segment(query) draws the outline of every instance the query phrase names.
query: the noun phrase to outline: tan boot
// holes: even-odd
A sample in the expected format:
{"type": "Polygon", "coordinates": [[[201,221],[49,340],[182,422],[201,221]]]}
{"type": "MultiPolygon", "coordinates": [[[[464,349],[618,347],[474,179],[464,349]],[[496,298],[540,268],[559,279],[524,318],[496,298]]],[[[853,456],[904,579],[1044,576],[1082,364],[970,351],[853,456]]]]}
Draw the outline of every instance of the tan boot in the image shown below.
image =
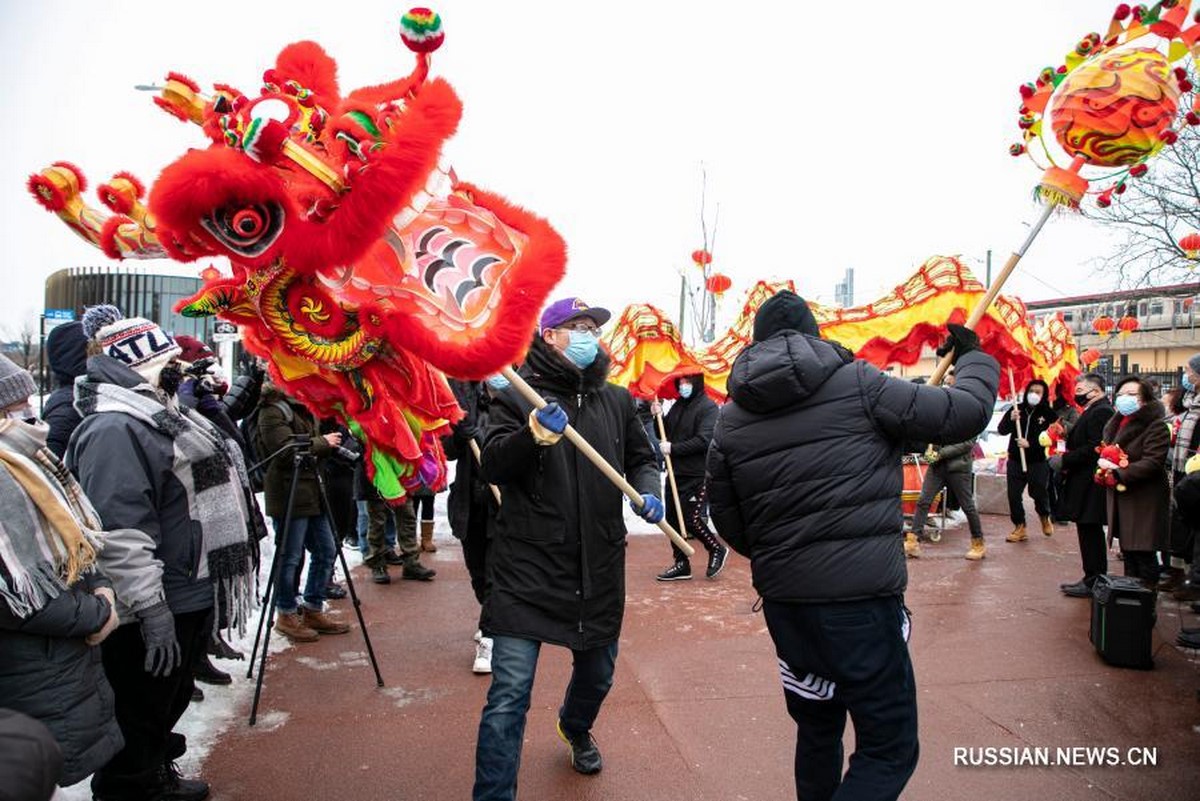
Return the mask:
{"type": "Polygon", "coordinates": [[[1028,537],[1025,524],[1019,524],[1014,529],[1006,538],[1006,541],[1012,543],[1027,541],[1028,537]]]}
{"type": "Polygon", "coordinates": [[[349,625],[335,619],[329,614],[305,608],[301,613],[304,624],[318,634],[330,635],[347,633],[350,629],[349,625]]]}
{"type": "Polygon", "coordinates": [[[1044,535],[1048,537],[1054,535],[1054,526],[1051,518],[1048,516],[1040,516],[1041,527],[1044,535]]]}
{"type": "Polygon", "coordinates": [[[975,561],[982,560],[986,554],[986,547],[982,538],[972,538],[970,547],[964,558],[968,560],[975,561]]]}
{"type": "Polygon", "coordinates": [[[319,639],[318,632],[306,625],[300,613],[296,612],[289,614],[279,614],[276,619],[275,626],[276,630],[293,642],[313,642],[319,639]]]}
{"type": "Polygon", "coordinates": [[[907,558],[920,558],[920,546],[916,534],[912,532],[908,532],[905,536],[904,547],[904,553],[907,558]]]}
{"type": "Polygon", "coordinates": [[[421,523],[421,536],[420,551],[432,553],[437,551],[437,547],[433,542],[433,537],[434,521],[423,521],[421,523]]]}

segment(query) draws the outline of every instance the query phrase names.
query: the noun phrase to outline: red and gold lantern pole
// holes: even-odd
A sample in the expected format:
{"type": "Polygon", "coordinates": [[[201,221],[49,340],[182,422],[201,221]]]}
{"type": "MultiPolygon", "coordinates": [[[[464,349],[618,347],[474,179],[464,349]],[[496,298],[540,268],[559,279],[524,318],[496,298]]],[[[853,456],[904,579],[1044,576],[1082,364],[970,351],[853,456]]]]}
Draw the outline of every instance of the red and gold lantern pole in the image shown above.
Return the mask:
{"type": "MultiPolygon", "coordinates": [[[[1096,193],[1095,203],[1103,208],[1124,192],[1128,181],[1146,174],[1149,160],[1178,139],[1175,122],[1200,126],[1200,101],[1194,100],[1192,109],[1181,109],[1178,101],[1183,94],[1193,90],[1186,68],[1179,63],[1189,58],[1194,64],[1200,49],[1200,26],[1188,18],[1189,3],[1182,0],[1164,0],[1152,6],[1118,5],[1105,36],[1092,32],[1082,38],[1060,67],[1045,67],[1034,82],[1020,86],[1021,104],[1018,123],[1025,141],[1009,148],[1013,156],[1028,155],[1045,170],[1035,195],[1047,205],[1020,248],[1013,253],[965,323],[974,329],[1057,206],[1078,209],[1093,181],[1107,185],[1096,193]],[[1069,167],[1060,167],[1055,161],[1053,147],[1070,158],[1069,167]],[[1083,175],[1084,167],[1092,171],[1108,169],[1108,174],[1083,175]],[[1044,124],[1048,121],[1054,137],[1047,138],[1044,124]]],[[[929,380],[939,384],[952,361],[952,353],[944,358],[929,380]]]]}

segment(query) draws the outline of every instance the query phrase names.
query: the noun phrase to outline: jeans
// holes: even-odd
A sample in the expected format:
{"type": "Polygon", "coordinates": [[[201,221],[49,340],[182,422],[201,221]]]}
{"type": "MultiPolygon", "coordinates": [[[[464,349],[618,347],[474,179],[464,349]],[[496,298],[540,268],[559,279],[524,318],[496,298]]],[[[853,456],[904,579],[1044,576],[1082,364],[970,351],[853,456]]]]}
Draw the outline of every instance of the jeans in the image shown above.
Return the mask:
{"type": "MultiPolygon", "coordinates": [[[[303,594],[303,606],[320,612],[326,599],[326,589],[331,579],[336,551],[336,547],[328,520],[324,515],[293,518],[281,541],[282,554],[275,589],[275,607],[280,614],[290,614],[297,611],[294,578],[299,569],[305,548],[312,555],[303,594]]],[[[276,531],[282,530],[285,521],[281,518],[273,518],[276,531]]]]}
{"type": "MultiPolygon", "coordinates": [[[[512,801],[515,796],[526,719],[541,642],[516,637],[494,636],[493,641],[492,664],[492,681],[479,726],[473,801],[512,801]]],[[[569,736],[585,734],[590,731],[612,684],[618,645],[614,642],[609,645],[582,651],[573,651],[573,670],[559,714],[562,729],[569,736]]]]}
{"type": "Polygon", "coordinates": [[[1023,500],[1023,494],[1027,484],[1030,497],[1034,500],[1036,513],[1041,517],[1047,517],[1051,514],[1048,499],[1048,486],[1050,475],[1049,465],[1045,462],[1029,462],[1027,472],[1021,472],[1019,459],[1008,459],[1007,487],[1011,521],[1015,525],[1024,525],[1026,521],[1023,500]]]}
{"type": "Polygon", "coordinates": [[[919,538],[923,535],[925,523],[930,508],[938,492],[945,488],[954,492],[967,519],[971,537],[975,539],[983,539],[981,522],[975,503],[973,487],[973,473],[966,471],[948,471],[936,464],[930,466],[925,473],[920,497],[917,503],[912,523],[912,530],[919,538]]]}
{"type": "Polygon", "coordinates": [[[797,798],[803,801],[895,801],[916,768],[919,752],[915,680],[906,640],[909,620],[901,598],[893,597],[839,603],[789,604],[766,600],[763,607],[768,628],[777,652],[787,709],[797,728],[794,770],[797,798]],[[855,751],[850,757],[848,770],[843,777],[843,737],[847,715],[854,721],[855,751]]]}

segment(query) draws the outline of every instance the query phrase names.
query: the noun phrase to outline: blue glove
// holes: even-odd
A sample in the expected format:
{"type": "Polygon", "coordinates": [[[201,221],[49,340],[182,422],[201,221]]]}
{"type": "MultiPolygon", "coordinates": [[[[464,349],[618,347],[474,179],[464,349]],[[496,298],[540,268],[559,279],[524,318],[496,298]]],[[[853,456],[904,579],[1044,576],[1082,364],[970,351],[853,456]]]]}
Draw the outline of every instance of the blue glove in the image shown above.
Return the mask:
{"type": "Polygon", "coordinates": [[[635,513],[648,522],[656,524],[663,520],[665,513],[664,506],[661,500],[653,494],[643,494],[643,507],[634,509],[635,513]]]}
{"type": "Polygon", "coordinates": [[[536,418],[539,424],[549,431],[555,434],[562,434],[567,426],[569,421],[566,411],[556,402],[552,402],[535,412],[536,418]]]}

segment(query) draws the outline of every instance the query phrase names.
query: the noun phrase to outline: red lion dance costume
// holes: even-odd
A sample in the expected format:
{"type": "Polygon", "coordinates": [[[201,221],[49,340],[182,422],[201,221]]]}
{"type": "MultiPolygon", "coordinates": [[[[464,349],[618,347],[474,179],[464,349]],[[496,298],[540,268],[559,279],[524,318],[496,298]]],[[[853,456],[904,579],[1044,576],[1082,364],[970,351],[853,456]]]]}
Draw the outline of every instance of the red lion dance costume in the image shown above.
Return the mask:
{"type": "Polygon", "coordinates": [[[142,206],[143,185],[123,172],[97,191],[110,216],[83,204],[84,174],[62,161],[29,179],[35,199],[112,258],[172,258],[183,262],[223,255],[232,263],[232,278],[205,269],[203,290],[177,307],[184,316],[216,315],[240,325],[245,348],[269,361],[272,379],[322,417],[338,416],[366,443],[368,471],[385,497],[397,502],[420,483],[437,489],[445,483],[445,459],[438,439],[461,414],[442,374],[479,379],[521,359],[542,302],[565,269],[565,244],[547,222],[489,193],[462,182],[439,161],[442,144],[456,131],[462,105],[451,87],[440,78],[428,79],[429,55],[443,40],[440,18],[426,9],[414,9],[402,18],[401,37],[418,58],[415,70],[405,78],[340,95],[334,61],[313,41],[288,45],[265,73],[257,98],[220,83],[209,97],[190,78],[172,73],[156,103],[179,119],[198,124],[213,143],[206,149],[189,151],[162,171],[142,206]]]}

